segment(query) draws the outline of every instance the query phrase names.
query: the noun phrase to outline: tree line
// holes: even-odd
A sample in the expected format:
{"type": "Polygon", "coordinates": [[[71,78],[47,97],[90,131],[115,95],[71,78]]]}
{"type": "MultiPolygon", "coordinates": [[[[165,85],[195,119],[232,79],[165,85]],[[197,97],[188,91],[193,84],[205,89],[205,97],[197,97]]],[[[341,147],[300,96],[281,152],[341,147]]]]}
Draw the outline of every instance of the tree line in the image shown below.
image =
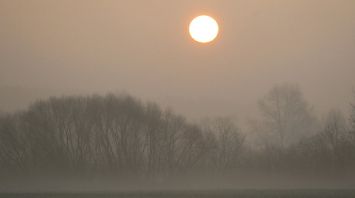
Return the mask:
{"type": "Polygon", "coordinates": [[[331,111],[322,121],[317,117],[297,86],[288,84],[273,87],[259,102],[260,118],[250,121],[248,129],[243,130],[230,118],[211,118],[199,123],[191,123],[183,117],[154,103],[146,103],[127,95],[54,97],[33,103],[26,111],[0,115],[0,175],[32,176],[41,175],[75,175],[81,177],[100,175],[107,175],[120,178],[135,177],[151,177],[162,176],[167,177],[187,173],[206,172],[210,173],[255,172],[279,173],[346,174],[355,174],[355,105],[350,106],[352,113],[348,119],[339,111],[331,111]]]}

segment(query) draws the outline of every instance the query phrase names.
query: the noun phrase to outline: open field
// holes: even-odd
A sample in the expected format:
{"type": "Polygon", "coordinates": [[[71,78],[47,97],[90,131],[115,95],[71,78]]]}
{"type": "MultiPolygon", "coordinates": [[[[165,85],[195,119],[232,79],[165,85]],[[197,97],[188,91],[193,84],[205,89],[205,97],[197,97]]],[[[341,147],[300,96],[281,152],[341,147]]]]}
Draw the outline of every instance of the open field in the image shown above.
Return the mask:
{"type": "Polygon", "coordinates": [[[355,197],[355,190],[223,190],[225,191],[219,190],[221,191],[166,191],[144,192],[129,192],[107,193],[103,193],[99,192],[95,193],[0,193],[0,198],[122,198],[189,198],[351,198],[355,197]]]}

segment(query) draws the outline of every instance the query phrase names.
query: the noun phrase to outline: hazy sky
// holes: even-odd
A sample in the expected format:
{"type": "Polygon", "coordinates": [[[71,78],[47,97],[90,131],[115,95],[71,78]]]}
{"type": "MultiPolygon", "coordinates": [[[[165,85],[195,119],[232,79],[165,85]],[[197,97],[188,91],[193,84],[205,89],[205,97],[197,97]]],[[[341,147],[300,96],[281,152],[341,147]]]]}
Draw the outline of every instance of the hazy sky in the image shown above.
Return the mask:
{"type": "Polygon", "coordinates": [[[346,109],[352,98],[352,90],[355,86],[355,0],[216,0],[123,0],[119,1],[99,0],[94,1],[84,0],[0,0],[0,109],[9,110],[22,106],[35,98],[54,94],[85,93],[127,92],[141,98],[156,101],[161,104],[170,106],[177,111],[193,118],[210,115],[234,115],[245,117],[255,112],[257,99],[275,84],[285,82],[298,83],[303,90],[306,97],[319,113],[332,108],[346,109]],[[199,14],[207,14],[216,18],[220,25],[221,33],[216,41],[207,45],[202,45],[192,41],[188,34],[188,25],[191,19],[199,14]]]}

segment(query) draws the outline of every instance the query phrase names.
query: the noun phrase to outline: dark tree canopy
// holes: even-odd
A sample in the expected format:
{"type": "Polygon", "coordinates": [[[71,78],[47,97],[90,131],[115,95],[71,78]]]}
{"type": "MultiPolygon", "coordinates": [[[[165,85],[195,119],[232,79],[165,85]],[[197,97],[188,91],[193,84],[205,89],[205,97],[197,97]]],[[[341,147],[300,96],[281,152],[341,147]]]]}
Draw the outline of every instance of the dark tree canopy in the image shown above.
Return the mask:
{"type": "Polygon", "coordinates": [[[147,103],[126,95],[56,97],[36,102],[25,111],[0,115],[0,175],[2,179],[14,176],[29,178],[41,176],[52,177],[72,177],[87,178],[107,176],[124,180],[130,178],[168,178],[199,174],[206,175],[222,175],[236,179],[242,174],[294,174],[298,176],[302,173],[306,177],[321,175],[345,175],[351,178],[355,175],[354,106],[352,117],[348,119],[338,111],[331,111],[319,127],[314,127],[315,117],[297,87],[286,85],[274,87],[259,103],[263,115],[261,125],[257,130],[268,135],[262,137],[267,146],[256,149],[246,141],[248,135],[232,119],[225,117],[207,119],[199,124],[192,123],[171,111],[163,109],[154,103],[147,103]],[[349,126],[347,120],[351,120],[349,126]]]}

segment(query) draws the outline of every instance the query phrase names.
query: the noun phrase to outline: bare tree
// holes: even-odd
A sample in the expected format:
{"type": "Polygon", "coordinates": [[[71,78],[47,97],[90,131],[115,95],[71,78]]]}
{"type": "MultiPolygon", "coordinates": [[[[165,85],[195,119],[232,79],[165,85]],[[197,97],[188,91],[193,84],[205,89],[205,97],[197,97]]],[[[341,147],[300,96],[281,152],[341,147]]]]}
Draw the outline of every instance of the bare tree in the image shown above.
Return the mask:
{"type": "Polygon", "coordinates": [[[313,134],[315,125],[315,117],[313,114],[312,109],[305,100],[298,86],[290,84],[282,84],[274,87],[261,99],[259,101],[259,108],[262,114],[262,136],[266,136],[270,143],[283,147],[288,146],[299,141],[303,137],[311,136],[313,134]]]}
{"type": "Polygon", "coordinates": [[[236,125],[231,118],[225,117],[221,117],[217,118],[211,119],[206,119],[203,124],[202,127],[207,135],[209,141],[210,147],[213,150],[210,151],[212,155],[211,158],[215,167],[219,169],[225,169],[235,167],[238,165],[240,158],[243,146],[244,146],[245,135],[241,133],[241,131],[236,125]]]}
{"type": "Polygon", "coordinates": [[[333,110],[329,112],[324,125],[324,128],[321,134],[324,139],[326,143],[328,148],[333,152],[335,152],[342,142],[344,140],[345,140],[347,135],[346,122],[345,118],[340,111],[337,111],[333,110]]]}

